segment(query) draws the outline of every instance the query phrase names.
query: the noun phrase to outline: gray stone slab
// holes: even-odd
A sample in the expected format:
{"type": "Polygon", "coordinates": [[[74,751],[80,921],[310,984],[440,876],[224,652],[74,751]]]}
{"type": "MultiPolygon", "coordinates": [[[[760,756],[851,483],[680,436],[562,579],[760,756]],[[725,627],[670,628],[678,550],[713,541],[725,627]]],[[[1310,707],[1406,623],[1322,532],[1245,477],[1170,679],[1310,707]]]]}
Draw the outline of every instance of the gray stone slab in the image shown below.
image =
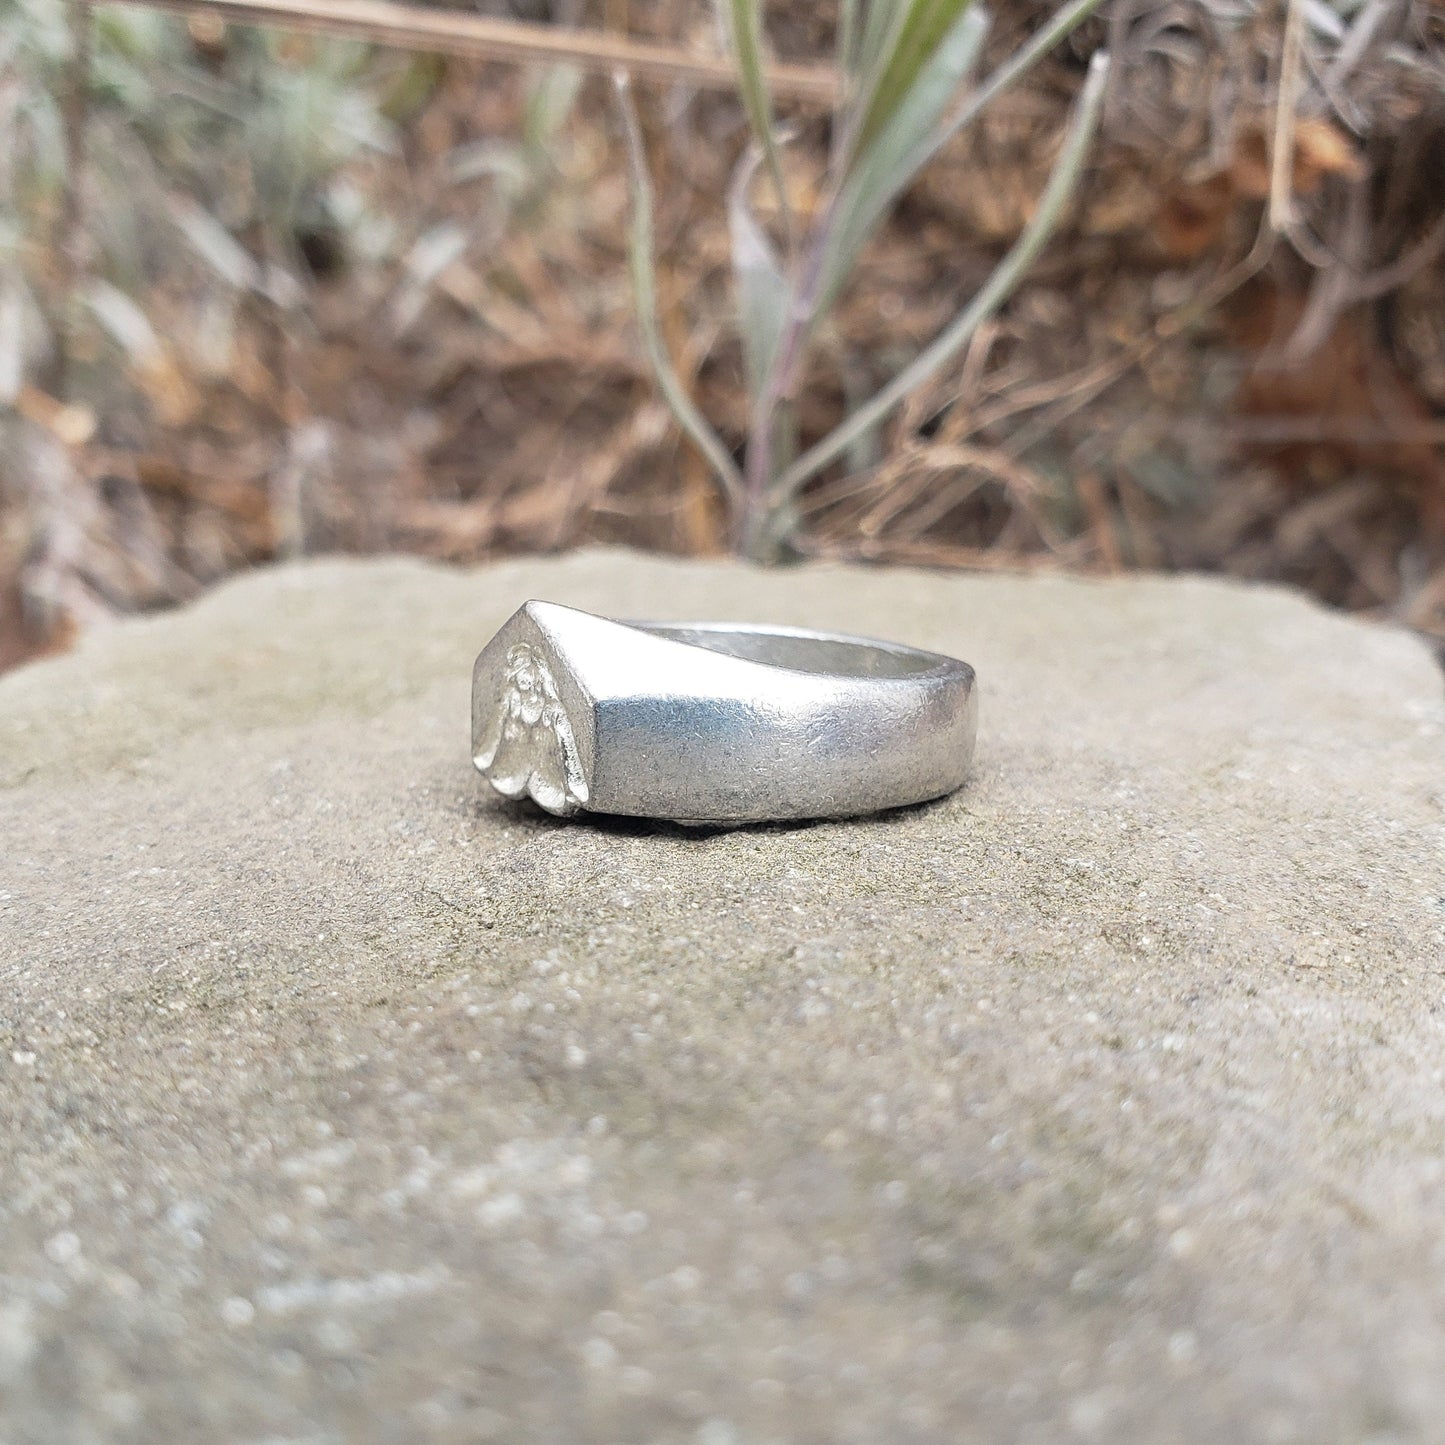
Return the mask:
{"type": "Polygon", "coordinates": [[[458,573],[404,561],[314,564],[246,577],[183,612],[90,635],[77,653],[0,678],[0,1441],[286,1441],[789,1442],[1445,1440],[1445,706],[1435,665],[1408,635],[1328,614],[1285,592],[1193,579],[1102,582],[822,568],[775,572],[591,553],[458,573]],[[467,670],[482,641],[528,595],[619,615],[728,616],[879,634],[968,657],[980,670],[983,704],[976,778],[946,802],[858,822],[715,833],[556,821],[494,800],[467,763],[467,670]]]}

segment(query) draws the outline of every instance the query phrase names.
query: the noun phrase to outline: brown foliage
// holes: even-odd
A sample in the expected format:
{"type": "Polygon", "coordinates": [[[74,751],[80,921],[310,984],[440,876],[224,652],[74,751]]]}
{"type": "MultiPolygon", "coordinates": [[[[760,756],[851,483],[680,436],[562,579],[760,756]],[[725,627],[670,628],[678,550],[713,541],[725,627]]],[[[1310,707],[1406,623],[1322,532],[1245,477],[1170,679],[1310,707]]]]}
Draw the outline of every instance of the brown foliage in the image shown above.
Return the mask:
{"type": "MultiPolygon", "coordinates": [[[[1106,38],[1121,51],[1120,91],[1071,230],[955,368],[903,411],[850,470],[821,478],[804,497],[804,551],[935,564],[1199,567],[1296,582],[1337,603],[1398,617],[1445,637],[1445,229],[1444,124],[1426,83],[1445,41],[1416,5],[1338,80],[1337,108],[1303,110],[1290,121],[1289,230],[1269,230],[1280,103],[1267,24],[1224,37],[1194,6],[1195,28],[1159,31],[1156,12],[1118,10],[997,105],[926,173],[861,268],[798,401],[802,437],[817,437],[949,319],[1027,217],[1058,136],[1083,49],[1106,38]],[[1384,42],[1417,56],[1417,71],[1391,70],[1384,42]]],[[[180,600],[227,573],[273,557],[323,550],[413,550],[459,562],[599,538],[695,553],[721,546],[721,517],[711,479],[662,411],[633,339],[623,257],[625,181],[601,96],[590,93],[506,208],[492,179],[454,180],[457,155],[521,131],[528,87],[517,69],[453,60],[406,106],[402,154],[354,177],[377,210],[460,227],[465,244],[424,280],[392,265],[382,285],[350,265],[346,237],[297,236],[307,297],[299,309],[246,301],[223,369],[198,368],[182,339],[194,331],[195,277],[145,298],[159,347],[137,360],[90,341],[94,397],[67,405],[31,383],[11,420],[26,436],[0,481],[0,666],[96,615],[180,600]]],[[[745,135],[731,97],[668,90],[644,98],[657,195],[664,328],[684,379],[730,442],[747,429],[738,346],[728,326],[726,234],[719,203],[745,135]]],[[[814,204],[828,135],[809,108],[790,110],[789,183],[799,212],[814,204]]],[[[660,5],[630,9],[637,31],[699,50],[710,29],[693,7],[660,5]]],[[[780,47],[795,60],[828,41],[821,10],[780,47]]],[[[207,64],[224,64],[225,31],[191,32],[207,64]]],[[[1006,49],[1028,17],[1005,5],[996,44],[1006,49]]]]}

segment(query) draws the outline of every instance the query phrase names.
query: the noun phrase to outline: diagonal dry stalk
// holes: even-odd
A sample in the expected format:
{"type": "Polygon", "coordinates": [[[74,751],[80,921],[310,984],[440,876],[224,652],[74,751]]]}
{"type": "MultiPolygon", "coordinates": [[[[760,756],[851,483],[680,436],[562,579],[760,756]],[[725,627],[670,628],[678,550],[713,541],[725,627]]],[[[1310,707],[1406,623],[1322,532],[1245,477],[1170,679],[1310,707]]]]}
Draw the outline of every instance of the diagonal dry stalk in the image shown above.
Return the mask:
{"type": "MultiPolygon", "coordinates": [[[[737,91],[739,82],[735,67],[725,57],[700,55],[681,47],[637,40],[613,34],[517,21],[382,0],[84,0],[85,4],[115,3],[140,6],[184,16],[210,16],[240,24],[280,27],[335,35],[380,45],[483,60],[572,64],[601,74],[622,71],[634,79],[683,83],[714,90],[737,91]]],[[[772,64],[765,72],[774,97],[829,106],[838,92],[838,73],[829,65],[772,64]]]]}

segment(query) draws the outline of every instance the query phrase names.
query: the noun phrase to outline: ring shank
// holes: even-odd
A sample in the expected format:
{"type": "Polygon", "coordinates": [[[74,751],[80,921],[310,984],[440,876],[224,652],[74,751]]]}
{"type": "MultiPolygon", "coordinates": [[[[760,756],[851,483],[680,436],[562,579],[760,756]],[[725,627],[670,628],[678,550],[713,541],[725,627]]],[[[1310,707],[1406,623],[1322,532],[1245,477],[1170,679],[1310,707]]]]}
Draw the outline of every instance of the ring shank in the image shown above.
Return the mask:
{"type": "Polygon", "coordinates": [[[717,623],[645,622],[625,625],[659,643],[652,688],[599,705],[593,809],[694,822],[737,822],[858,815],[924,801],[951,792],[965,780],[971,761],[977,725],[973,668],[953,658],[877,640],[791,628],[717,623]]]}
{"type": "Polygon", "coordinates": [[[959,787],[971,766],[977,711],[973,669],[954,658],[872,639],[783,627],[675,621],[619,622],[551,603],[526,602],[476,659],[473,694],[473,760],[508,798],[526,793],[553,812],[588,811],[680,821],[725,823],[852,816],[934,799],[959,787]]]}

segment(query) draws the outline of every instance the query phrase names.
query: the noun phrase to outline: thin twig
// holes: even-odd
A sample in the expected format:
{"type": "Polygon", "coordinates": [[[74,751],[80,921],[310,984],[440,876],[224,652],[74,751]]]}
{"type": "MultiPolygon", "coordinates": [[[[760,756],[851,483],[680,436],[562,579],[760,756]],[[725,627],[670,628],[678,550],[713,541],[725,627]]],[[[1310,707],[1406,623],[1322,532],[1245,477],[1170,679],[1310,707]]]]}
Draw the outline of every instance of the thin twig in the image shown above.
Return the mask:
{"type": "Polygon", "coordinates": [[[1436,221],[1422,238],[1394,260],[1360,278],[1353,288],[1355,299],[1359,301],[1376,300],[1401,288],[1445,251],[1445,215],[1436,221]]]}
{"type": "MultiPolygon", "coordinates": [[[[1050,492],[1047,483],[1037,472],[999,448],[952,444],[944,447],[930,447],[923,452],[921,460],[929,470],[952,469],[956,474],[974,470],[992,477],[1002,485],[1016,509],[1025,512],[1041,538],[1052,549],[1056,549],[1059,540],[1040,507],[1040,501],[1050,492]]],[[[928,503],[908,518],[913,534],[919,536],[925,534],[963,500],[975,484],[969,482],[965,491],[955,479],[952,485],[941,487],[928,503]]]]}
{"type": "Polygon", "coordinates": [[[1008,450],[1016,456],[1024,455],[1045,438],[1053,434],[1068,417],[1076,414],[1143,361],[1155,348],[1156,343],[1147,338],[1143,344],[1129,349],[1121,356],[1092,370],[1084,383],[1061,397],[1040,415],[1007,438],[1008,450]]]}
{"type": "Polygon", "coordinates": [[[1195,325],[1216,306],[1260,272],[1269,260],[1276,241],[1275,233],[1269,227],[1267,213],[1259,225],[1249,252],[1205,285],[1187,302],[1160,318],[1155,327],[1155,340],[1163,342],[1180,335],[1195,325]]]}
{"type": "Polygon", "coordinates": [[[1278,83],[1271,160],[1271,178],[1268,213],[1270,228],[1277,233],[1286,230],[1292,215],[1295,126],[1301,74],[1303,27],[1301,0],[1288,0],[1278,83]]]}
{"type": "Polygon", "coordinates": [[[1328,82],[1331,87],[1342,87],[1375,44],[1376,38],[1386,21],[1392,19],[1400,7],[1399,0],[1368,0],[1356,16],[1345,38],[1339,47],[1328,72],[1328,82]]]}
{"type": "MultiPolygon", "coordinates": [[[[218,17],[237,24],[265,25],[344,36],[380,45],[477,59],[516,62],[568,63],[600,73],[622,69],[635,78],[728,91],[737,90],[737,75],[728,57],[698,55],[680,47],[641,41],[597,31],[576,30],[379,0],[83,0],[84,4],[113,3],[136,5],[190,17],[218,17]]],[[[830,105],[838,89],[838,75],[831,65],[776,64],[766,70],[769,85],[775,97],[830,105]]]]}

